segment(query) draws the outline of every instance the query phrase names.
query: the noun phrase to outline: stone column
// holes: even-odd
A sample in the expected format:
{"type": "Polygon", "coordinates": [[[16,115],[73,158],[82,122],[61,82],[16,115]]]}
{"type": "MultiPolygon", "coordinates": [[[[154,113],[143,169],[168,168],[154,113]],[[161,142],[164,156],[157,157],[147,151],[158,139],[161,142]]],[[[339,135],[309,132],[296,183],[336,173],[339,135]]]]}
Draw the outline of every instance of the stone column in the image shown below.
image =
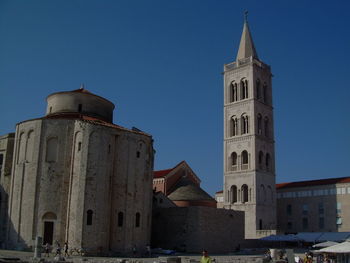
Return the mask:
{"type": "Polygon", "coordinates": [[[34,257],[35,258],[41,258],[41,253],[42,241],[42,237],[38,236],[37,235],[35,242],[34,257]]]}

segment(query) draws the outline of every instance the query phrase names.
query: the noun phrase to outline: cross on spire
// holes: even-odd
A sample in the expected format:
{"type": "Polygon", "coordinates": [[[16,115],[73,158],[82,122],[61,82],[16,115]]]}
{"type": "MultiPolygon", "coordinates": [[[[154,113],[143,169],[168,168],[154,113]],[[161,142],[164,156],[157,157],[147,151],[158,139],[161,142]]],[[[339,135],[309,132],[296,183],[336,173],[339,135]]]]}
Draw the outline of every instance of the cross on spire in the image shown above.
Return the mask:
{"type": "Polygon", "coordinates": [[[248,21],[248,12],[246,9],[244,12],[244,20],[246,24],[248,21]]]}

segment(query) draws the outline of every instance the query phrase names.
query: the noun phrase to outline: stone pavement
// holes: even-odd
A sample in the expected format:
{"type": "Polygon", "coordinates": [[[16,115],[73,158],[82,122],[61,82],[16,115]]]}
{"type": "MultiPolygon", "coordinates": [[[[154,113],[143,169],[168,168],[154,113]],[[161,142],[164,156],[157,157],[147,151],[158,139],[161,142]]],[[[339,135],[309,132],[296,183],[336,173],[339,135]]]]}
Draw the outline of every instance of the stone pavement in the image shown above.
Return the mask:
{"type": "MultiPolygon", "coordinates": [[[[199,263],[201,255],[185,254],[179,255],[167,256],[161,255],[157,257],[145,258],[115,257],[94,257],[70,256],[65,258],[64,262],[83,263],[151,263],[199,263]]],[[[0,262],[14,262],[12,263],[21,262],[36,262],[40,261],[45,262],[57,262],[54,258],[54,253],[49,257],[45,257],[43,253],[40,260],[33,260],[34,252],[27,252],[11,250],[0,250],[0,262]]],[[[214,262],[219,263],[247,263],[249,262],[262,263],[264,258],[260,255],[210,255],[214,262]]]]}

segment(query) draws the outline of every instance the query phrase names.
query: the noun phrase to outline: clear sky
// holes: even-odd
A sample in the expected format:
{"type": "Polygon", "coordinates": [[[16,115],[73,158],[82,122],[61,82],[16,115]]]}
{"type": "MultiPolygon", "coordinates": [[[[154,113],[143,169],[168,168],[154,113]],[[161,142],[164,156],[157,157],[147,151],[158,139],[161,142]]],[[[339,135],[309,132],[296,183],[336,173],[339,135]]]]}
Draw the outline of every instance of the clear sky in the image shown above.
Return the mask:
{"type": "Polygon", "coordinates": [[[306,1],[278,0],[274,1],[182,0],[145,0],[103,1],[99,0],[35,1],[0,0],[0,134],[14,132],[16,123],[24,120],[44,116],[46,108],[46,96],[54,92],[78,89],[81,83],[85,83],[87,89],[115,103],[114,122],[128,128],[134,126],[153,135],[155,151],[155,169],[169,169],[185,159],[202,181],[203,188],[212,194],[223,188],[223,64],[232,62],[236,56],[243,25],[243,12],[248,9],[250,30],[260,59],[272,66],[276,153],[276,181],[280,182],[349,176],[350,146],[350,1],[306,1]]]}

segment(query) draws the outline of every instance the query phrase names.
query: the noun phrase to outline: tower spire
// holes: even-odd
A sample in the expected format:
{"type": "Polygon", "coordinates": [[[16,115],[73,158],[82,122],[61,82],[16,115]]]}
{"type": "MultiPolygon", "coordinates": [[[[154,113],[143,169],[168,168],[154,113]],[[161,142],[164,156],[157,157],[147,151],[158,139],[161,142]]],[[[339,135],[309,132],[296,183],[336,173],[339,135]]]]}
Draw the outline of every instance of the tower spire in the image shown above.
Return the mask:
{"type": "Polygon", "coordinates": [[[247,15],[248,17],[248,11],[245,11],[244,16],[244,23],[243,30],[238,51],[236,60],[247,58],[252,56],[254,58],[258,59],[258,57],[249,29],[247,15]]]}

